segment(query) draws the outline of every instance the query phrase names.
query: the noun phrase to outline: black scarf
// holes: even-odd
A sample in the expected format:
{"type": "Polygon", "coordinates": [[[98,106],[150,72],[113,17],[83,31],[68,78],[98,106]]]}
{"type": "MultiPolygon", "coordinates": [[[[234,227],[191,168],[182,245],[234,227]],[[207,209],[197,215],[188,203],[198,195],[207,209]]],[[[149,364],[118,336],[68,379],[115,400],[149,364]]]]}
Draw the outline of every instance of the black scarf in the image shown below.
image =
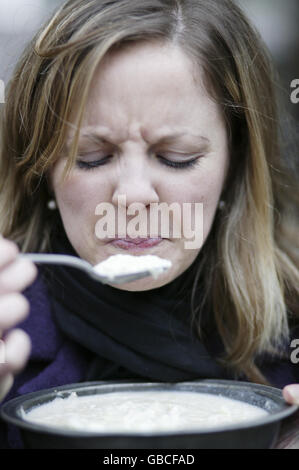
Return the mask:
{"type": "MultiPolygon", "coordinates": [[[[64,334],[91,352],[91,363],[85,380],[98,380],[128,378],[173,382],[205,378],[215,378],[232,379],[231,374],[219,365],[213,357],[215,349],[219,351],[219,344],[216,333],[211,336],[209,344],[204,345],[197,337],[191,325],[191,292],[194,270],[192,265],[186,272],[170,283],[159,288],[140,292],[124,291],[95,281],[79,270],[60,266],[44,268],[45,275],[52,301],[55,321],[64,334]]],[[[52,252],[77,255],[68,241],[62,227],[52,241],[52,252]]]]}

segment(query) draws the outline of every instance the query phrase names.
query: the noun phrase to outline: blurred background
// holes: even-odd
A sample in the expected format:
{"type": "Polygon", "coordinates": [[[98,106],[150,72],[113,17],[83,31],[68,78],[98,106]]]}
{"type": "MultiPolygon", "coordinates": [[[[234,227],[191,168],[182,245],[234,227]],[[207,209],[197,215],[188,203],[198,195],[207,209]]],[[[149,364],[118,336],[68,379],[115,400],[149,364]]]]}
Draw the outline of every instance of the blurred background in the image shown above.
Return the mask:
{"type": "MultiPolygon", "coordinates": [[[[285,105],[299,125],[299,104],[292,104],[290,98],[291,90],[290,85],[293,80],[299,78],[299,0],[236,0],[241,6],[257,27],[270,50],[275,62],[281,78],[281,95],[285,105]]],[[[12,73],[15,63],[28,41],[32,38],[33,34],[63,1],[59,0],[0,0],[0,79],[6,85],[12,73]]]]}

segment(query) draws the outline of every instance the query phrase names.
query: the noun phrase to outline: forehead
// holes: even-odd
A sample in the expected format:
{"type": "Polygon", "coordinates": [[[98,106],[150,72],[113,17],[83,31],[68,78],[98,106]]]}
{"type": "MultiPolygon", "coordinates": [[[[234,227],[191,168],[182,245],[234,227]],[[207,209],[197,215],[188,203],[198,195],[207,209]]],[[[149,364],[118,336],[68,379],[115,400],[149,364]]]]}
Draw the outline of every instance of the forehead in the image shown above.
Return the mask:
{"type": "Polygon", "coordinates": [[[158,129],[167,127],[170,132],[172,128],[181,128],[196,133],[203,128],[217,125],[217,121],[222,124],[222,114],[219,108],[208,94],[203,84],[203,71],[199,64],[195,64],[180,47],[170,44],[163,44],[154,42],[136,44],[107,54],[99,65],[93,78],[89,93],[83,127],[101,126],[107,128],[121,140],[126,138],[128,130],[141,129],[145,140],[150,141],[154,132],[158,129]]]}
{"type": "Polygon", "coordinates": [[[126,45],[120,48],[112,50],[105,55],[98,68],[95,77],[96,81],[100,73],[102,81],[111,79],[115,76],[118,82],[122,82],[126,75],[137,75],[143,72],[151,76],[157,72],[163,77],[166,71],[170,79],[172,75],[178,80],[182,79],[186,81],[186,76],[190,80],[198,81],[201,71],[201,67],[189,58],[180,46],[172,43],[154,41],[142,42],[126,45]],[[117,75],[121,70],[125,75],[121,76],[117,75]]]}
{"type": "Polygon", "coordinates": [[[206,93],[201,81],[201,67],[192,63],[180,47],[169,44],[152,42],[146,43],[142,42],[131,46],[127,46],[120,50],[110,52],[103,59],[97,69],[92,81],[89,97],[89,105],[99,98],[103,100],[113,97],[121,104],[131,101],[133,97],[142,96],[146,99],[156,94],[166,96],[175,94],[178,101],[182,96],[186,97],[192,93],[206,93]]]}

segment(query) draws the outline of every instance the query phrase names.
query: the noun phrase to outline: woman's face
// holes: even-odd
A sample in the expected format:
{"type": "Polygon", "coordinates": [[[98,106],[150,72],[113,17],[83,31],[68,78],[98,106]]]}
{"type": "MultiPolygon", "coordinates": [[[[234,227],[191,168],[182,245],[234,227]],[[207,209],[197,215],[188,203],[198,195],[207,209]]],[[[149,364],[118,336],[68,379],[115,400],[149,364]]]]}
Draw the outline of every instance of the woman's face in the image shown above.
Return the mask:
{"type": "MultiPolygon", "coordinates": [[[[78,255],[92,264],[96,264],[115,254],[155,255],[171,260],[171,269],[156,279],[148,278],[116,287],[126,290],[138,291],[159,287],[173,280],[187,269],[196,258],[211,229],[228,168],[228,145],[225,124],[219,108],[210,98],[203,86],[200,74],[191,61],[178,46],[153,43],[135,45],[107,55],[94,77],[80,134],[77,162],[66,180],[61,179],[67,159],[62,156],[51,170],[51,182],[67,236],[78,255]],[[190,203],[193,210],[197,202],[203,204],[203,238],[200,246],[186,248],[186,241],[191,239],[182,228],[180,237],[169,231],[168,237],[163,234],[160,226],[154,240],[139,244],[140,240],[130,241],[118,240],[117,228],[114,241],[95,230],[100,217],[96,213],[96,207],[102,203],[108,203],[115,211],[114,223],[120,211],[134,203],[140,203],[148,214],[154,202],[168,208],[174,203],[183,211],[183,204],[190,203]]],[[[169,226],[180,225],[179,217],[177,212],[169,226]]],[[[69,134],[66,147],[71,145],[73,135],[69,134]]],[[[195,224],[195,216],[193,211],[193,227],[198,231],[195,224]]],[[[134,215],[128,215],[127,221],[132,220],[134,215]]]]}

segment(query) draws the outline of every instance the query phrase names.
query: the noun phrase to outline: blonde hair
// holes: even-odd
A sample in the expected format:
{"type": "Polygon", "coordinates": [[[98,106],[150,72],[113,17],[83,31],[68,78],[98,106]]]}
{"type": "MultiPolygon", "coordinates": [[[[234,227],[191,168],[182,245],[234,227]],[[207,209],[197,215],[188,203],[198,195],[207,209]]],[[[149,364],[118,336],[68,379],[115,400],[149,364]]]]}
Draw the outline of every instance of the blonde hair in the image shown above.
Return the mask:
{"type": "Polygon", "coordinates": [[[28,47],[21,58],[10,84],[1,124],[0,184],[2,189],[0,205],[0,233],[18,243],[23,251],[45,251],[49,246],[51,227],[55,222],[46,207],[49,195],[46,173],[63,152],[66,136],[71,126],[76,130],[70,155],[68,169],[72,167],[75,159],[79,132],[90,84],[95,71],[103,57],[110,51],[141,41],[167,41],[179,45],[194,62],[204,68],[206,86],[210,94],[222,107],[230,139],[231,163],[228,177],[223,193],[227,208],[216,215],[212,229],[202,251],[193,290],[192,305],[199,335],[203,335],[200,319],[204,306],[210,305],[213,310],[218,329],[225,347],[225,356],[218,358],[238,374],[245,373],[251,381],[267,383],[256,365],[256,358],[263,352],[280,357],[282,348],[289,335],[288,314],[294,315],[298,304],[298,248],[296,218],[292,211],[296,204],[296,182],[292,180],[280,148],[273,70],[266,51],[259,37],[237,6],[229,0],[69,0],[59,10],[28,47]],[[198,303],[196,289],[199,277],[204,270],[205,294],[204,302],[198,303]]]}

